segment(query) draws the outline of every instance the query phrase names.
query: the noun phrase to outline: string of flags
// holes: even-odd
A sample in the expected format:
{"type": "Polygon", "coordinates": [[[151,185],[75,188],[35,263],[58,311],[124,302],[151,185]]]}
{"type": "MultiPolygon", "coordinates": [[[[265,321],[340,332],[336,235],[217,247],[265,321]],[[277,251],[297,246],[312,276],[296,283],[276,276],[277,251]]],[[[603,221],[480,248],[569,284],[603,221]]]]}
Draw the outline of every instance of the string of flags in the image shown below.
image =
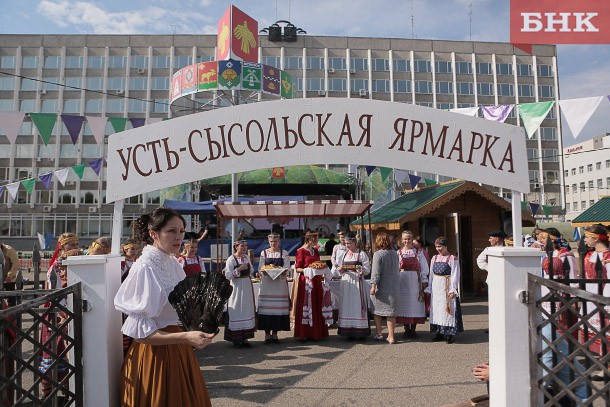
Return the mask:
{"type": "Polygon", "coordinates": [[[125,131],[129,124],[131,128],[135,128],[169,119],[170,118],[140,118],[110,117],[85,116],[45,113],[29,113],[9,111],[0,111],[0,128],[7,137],[10,143],[14,144],[26,116],[30,118],[37,130],[43,143],[47,145],[55,127],[59,117],[66,128],[73,144],[76,144],[83,125],[86,121],[89,125],[97,144],[102,144],[106,133],[106,126],[109,121],[115,133],[125,131]]]}
{"type": "Polygon", "coordinates": [[[27,193],[31,195],[37,180],[41,182],[43,186],[46,190],[50,190],[53,177],[54,176],[63,187],[64,187],[71,169],[81,180],[87,167],[91,168],[99,178],[102,167],[103,169],[104,158],[98,158],[92,161],[75,165],[71,167],[64,168],[41,174],[36,177],[21,180],[8,184],[0,185],[0,196],[1,198],[5,190],[9,193],[13,200],[15,200],[20,186],[23,186],[27,193]]]}

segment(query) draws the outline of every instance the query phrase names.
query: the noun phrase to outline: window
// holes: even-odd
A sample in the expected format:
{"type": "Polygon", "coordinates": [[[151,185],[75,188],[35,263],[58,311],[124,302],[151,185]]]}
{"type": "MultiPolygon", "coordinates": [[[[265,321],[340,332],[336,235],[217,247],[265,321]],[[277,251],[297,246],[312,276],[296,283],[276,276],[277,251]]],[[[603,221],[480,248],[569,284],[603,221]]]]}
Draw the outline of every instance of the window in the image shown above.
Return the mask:
{"type": "Polygon", "coordinates": [[[36,56],[23,56],[22,59],[22,68],[25,69],[34,69],[38,67],[38,57],[36,56]]]}
{"type": "Polygon", "coordinates": [[[533,97],[533,85],[518,85],[518,93],[520,97],[533,97]]]}
{"type": "Polygon", "coordinates": [[[152,57],[152,68],[160,69],[169,68],[170,66],[170,57],[165,55],[157,55],[152,57]]]}
{"type": "Polygon", "coordinates": [[[111,99],[107,99],[106,105],[107,113],[123,113],[124,109],[124,99],[113,99],[109,98],[111,99]]]}
{"type": "Polygon", "coordinates": [[[472,74],[472,64],[471,62],[461,61],[456,61],[456,72],[459,74],[472,74]]]}
{"type": "Polygon", "coordinates": [[[368,59],[362,58],[353,58],[351,59],[350,60],[350,69],[358,71],[368,71],[368,59]]]}
{"type": "Polygon", "coordinates": [[[498,95],[501,96],[514,96],[514,85],[512,84],[498,84],[498,95]]]}
{"type": "Polygon", "coordinates": [[[436,93],[439,94],[453,94],[453,83],[451,82],[436,82],[436,93]]]}
{"type": "Polygon", "coordinates": [[[104,82],[104,78],[102,77],[88,77],[86,80],[86,88],[90,90],[103,90],[104,82]]]}
{"type": "Polygon", "coordinates": [[[591,172],[593,170],[593,166],[592,164],[588,164],[587,167],[587,172],[591,172]]]}
{"type": "Polygon", "coordinates": [[[148,78],[146,77],[131,77],[129,80],[129,89],[134,90],[146,90],[147,88],[148,82],[148,78]]]}
{"type": "Polygon", "coordinates": [[[491,63],[482,62],[478,62],[477,64],[476,62],[476,71],[478,75],[491,75],[492,73],[491,67],[491,63]]]}
{"type": "Polygon", "coordinates": [[[556,128],[554,127],[541,127],[539,128],[539,132],[541,139],[541,140],[545,140],[552,141],[556,140],[556,128]]]}
{"type": "Polygon", "coordinates": [[[518,64],[517,67],[517,72],[518,76],[532,76],[532,68],[530,64],[518,64]]]}
{"type": "Polygon", "coordinates": [[[578,202],[573,202],[573,207],[574,211],[578,211],[578,202]]]}
{"type": "Polygon", "coordinates": [[[192,64],[192,56],[186,55],[177,55],[175,56],[174,57],[174,68],[178,69],[192,64]]]}
{"type": "Polygon", "coordinates": [[[580,182],[580,191],[583,192],[585,191],[585,182],[580,182]]]}
{"type": "Polygon", "coordinates": [[[581,201],[581,210],[585,210],[587,208],[586,201],[581,201]]]}
{"type": "Polygon", "coordinates": [[[167,77],[152,77],[152,82],[151,89],[154,90],[169,90],[170,84],[170,79],[167,77]]]}
{"type": "Polygon", "coordinates": [[[593,180],[589,180],[588,182],[588,186],[589,190],[592,190],[594,187],[594,182],[593,180]]]}
{"type": "Polygon", "coordinates": [[[584,172],[584,166],[580,166],[579,169],[579,174],[583,174],[584,172]]]}
{"type": "Polygon", "coordinates": [[[435,61],[435,72],[438,73],[452,73],[452,66],[451,61],[435,61]]]}
{"type": "Polygon", "coordinates": [[[596,162],[596,170],[601,170],[601,162],[596,162]]]}
{"type": "Polygon", "coordinates": [[[307,69],[324,69],[325,65],[324,60],[324,58],[320,57],[307,57],[307,69]]]}
{"type": "Polygon", "coordinates": [[[454,109],[453,108],[453,103],[437,103],[437,109],[444,110],[454,109]]]}
{"type": "Polygon", "coordinates": [[[538,183],[539,182],[539,178],[538,174],[539,174],[538,170],[529,170],[529,176],[530,182],[538,183]]]}
{"type": "MultiPolygon", "coordinates": [[[[25,112],[33,112],[35,107],[35,100],[31,99],[27,99],[29,100],[21,100],[20,103],[20,111],[25,112]]],[[[11,103],[12,105],[12,101],[11,99],[11,103]]]]}
{"type": "Polygon", "coordinates": [[[41,111],[43,113],[58,113],[58,100],[56,99],[51,99],[47,100],[42,100],[41,111]]]}
{"type": "Polygon", "coordinates": [[[376,79],[378,80],[373,80],[372,85],[372,90],[373,92],[384,93],[389,93],[390,91],[390,84],[389,80],[384,80],[376,79]]]}
{"type": "Polygon", "coordinates": [[[431,72],[431,61],[423,60],[415,60],[414,63],[414,71],[417,72],[431,72]]]}
{"type": "Polygon", "coordinates": [[[597,179],[597,187],[598,189],[602,189],[603,187],[603,179],[597,179]]]}
{"type": "Polygon", "coordinates": [[[284,69],[302,69],[302,57],[296,56],[286,56],[285,58],[284,69]]]}
{"type": "Polygon", "coordinates": [[[543,161],[548,162],[555,162],[559,161],[559,157],[556,149],[543,149],[542,152],[543,161]]]}
{"type": "Polygon", "coordinates": [[[110,78],[109,76],[108,80],[108,84],[107,87],[108,91],[113,92],[119,90],[124,90],[125,88],[125,78],[119,77],[114,77],[110,78]]]}
{"type": "Polygon", "coordinates": [[[10,77],[0,77],[0,91],[13,91],[15,82],[14,78],[10,77]]]}
{"type": "Polygon", "coordinates": [[[491,83],[477,83],[477,94],[481,96],[492,96],[494,95],[493,90],[493,84],[491,83]]]}
{"type": "MultiPolygon", "coordinates": [[[[0,110],[5,111],[12,111],[13,109],[13,100],[11,99],[0,99],[0,110]]],[[[33,110],[23,110],[19,109],[22,111],[26,111],[30,112],[33,110]]]]}
{"type": "Polygon", "coordinates": [[[80,99],[64,99],[63,113],[80,113],[80,99]]]}
{"type": "Polygon", "coordinates": [[[421,94],[432,94],[432,82],[430,81],[415,81],[415,92],[421,94]]]}
{"type": "Polygon", "coordinates": [[[66,90],[77,90],[81,88],[82,88],[82,78],[80,77],[66,77],[65,80],[66,90]]]}
{"type": "Polygon", "coordinates": [[[37,90],[37,81],[33,80],[34,79],[23,78],[21,84],[21,91],[33,91],[37,90]]]}
{"type": "Polygon", "coordinates": [[[333,57],[329,58],[329,68],[332,68],[336,70],[346,70],[347,65],[346,60],[345,58],[337,57],[333,57]]]}
{"type": "Polygon", "coordinates": [[[549,98],[553,98],[554,96],[554,87],[551,85],[539,85],[538,88],[540,97],[549,98]]]}
{"type": "Polygon", "coordinates": [[[155,99],[153,102],[152,111],[156,113],[167,113],[169,110],[169,100],[167,99],[155,99]]]}
{"type": "Polygon", "coordinates": [[[570,203],[566,203],[566,212],[570,212],[570,203]]]}
{"type": "Polygon", "coordinates": [[[387,59],[382,59],[376,58],[372,60],[372,70],[375,71],[389,71],[389,60],[387,59]]]}
{"type": "Polygon", "coordinates": [[[605,166],[606,168],[610,168],[610,160],[606,160],[605,162],[605,166]]]}
{"type": "Polygon", "coordinates": [[[148,56],[146,55],[132,55],[131,58],[131,68],[148,68],[148,56]]]}
{"type": "Polygon", "coordinates": [[[545,171],[545,178],[547,183],[552,184],[557,184],[559,181],[559,176],[558,171],[552,170],[548,170],[550,171],[545,171]]]}
{"type": "Polygon", "coordinates": [[[351,84],[350,84],[352,93],[353,92],[358,92],[363,89],[368,92],[368,80],[362,79],[351,79],[351,84]]]}
{"type": "Polygon", "coordinates": [[[152,191],[154,192],[149,192],[147,195],[147,202],[150,204],[160,204],[160,191],[152,191]]]}
{"type": "Polygon", "coordinates": [[[134,99],[129,99],[128,102],[128,112],[131,113],[145,113],[146,111],[146,106],[147,102],[142,100],[134,99]]]}
{"type": "Polygon", "coordinates": [[[606,179],[606,188],[610,188],[610,177],[609,177],[607,178],[606,179]]]}
{"type": "Polygon", "coordinates": [[[102,111],[102,99],[87,99],[85,102],[85,113],[101,113],[102,111]]]}
{"type": "Polygon", "coordinates": [[[538,76],[543,77],[553,77],[553,71],[551,66],[549,65],[539,65],[537,66],[538,72],[538,76]]]}
{"type": "Polygon", "coordinates": [[[394,67],[394,71],[399,72],[410,72],[410,62],[409,60],[399,59],[394,59],[393,62],[394,67]]]}
{"type": "Polygon", "coordinates": [[[338,79],[334,78],[336,79],[330,79],[329,82],[329,91],[338,91],[345,92],[346,90],[346,79],[338,79]]]}
{"type": "MultiPolygon", "coordinates": [[[[214,61],[215,59],[214,57],[205,55],[203,56],[197,56],[196,61],[197,63],[202,62],[207,62],[214,61]]],[[[213,50],[212,51],[213,53],[213,50]]]]}
{"type": "Polygon", "coordinates": [[[324,79],[322,78],[307,78],[307,89],[305,90],[312,91],[325,90],[324,87],[324,79]]]}
{"type": "Polygon", "coordinates": [[[465,82],[457,82],[456,87],[457,85],[457,94],[460,95],[473,95],[474,88],[473,83],[465,82]]]}
{"type": "Polygon", "coordinates": [[[16,144],[16,158],[31,158],[33,155],[32,151],[33,145],[31,144],[16,144]]]}
{"type": "Polygon", "coordinates": [[[590,200],[589,203],[589,207],[593,205],[594,205],[595,201],[594,200],[590,200]]]}
{"type": "Polygon", "coordinates": [[[5,69],[15,69],[16,56],[3,56],[1,57],[0,58],[0,68],[5,69]]]}
{"type": "Polygon", "coordinates": [[[402,80],[394,80],[394,92],[397,93],[410,93],[411,91],[411,83],[410,81],[402,80]]]}
{"type": "Polygon", "coordinates": [[[44,59],[44,68],[49,69],[60,69],[61,67],[61,60],[62,60],[61,56],[46,56],[44,59]]]}
{"type": "Polygon", "coordinates": [[[88,69],[103,69],[105,64],[105,57],[103,56],[89,56],[88,59],[88,63],[87,65],[88,69]]]}
{"type": "Polygon", "coordinates": [[[42,89],[44,90],[51,91],[55,91],[59,90],[59,79],[55,77],[44,77],[43,80],[42,85],[42,89]]]}
{"type": "Polygon", "coordinates": [[[430,108],[433,107],[432,102],[416,102],[416,104],[417,106],[430,107],[430,108]]]}
{"type": "Polygon", "coordinates": [[[577,191],[577,184],[573,183],[575,184],[572,184],[572,193],[576,193],[577,191]]]}
{"type": "Polygon", "coordinates": [[[571,171],[571,175],[574,175],[572,176],[576,175],[576,168],[572,168],[571,171]]]}
{"type": "Polygon", "coordinates": [[[117,69],[126,68],[127,57],[126,56],[118,55],[113,55],[109,56],[109,65],[108,67],[112,69],[117,69]]]}
{"type": "MultiPolygon", "coordinates": [[[[538,159],[538,150],[534,148],[527,148],[527,153],[528,161],[534,161],[538,159]]],[[[531,177],[530,175],[530,179],[532,179],[531,177]]]]}
{"type": "Polygon", "coordinates": [[[83,67],[84,57],[82,56],[66,56],[65,67],[67,69],[82,69],[83,67]]]}
{"type": "Polygon", "coordinates": [[[510,63],[497,63],[496,66],[496,74],[499,75],[513,75],[512,64],[510,63]]]}

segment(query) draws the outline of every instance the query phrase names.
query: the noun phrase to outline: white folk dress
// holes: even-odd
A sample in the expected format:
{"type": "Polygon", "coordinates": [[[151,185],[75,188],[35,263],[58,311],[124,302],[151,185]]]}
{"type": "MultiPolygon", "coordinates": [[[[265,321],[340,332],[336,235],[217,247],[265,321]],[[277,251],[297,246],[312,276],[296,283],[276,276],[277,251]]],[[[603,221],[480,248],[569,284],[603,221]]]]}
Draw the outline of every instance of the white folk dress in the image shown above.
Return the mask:
{"type": "Polygon", "coordinates": [[[425,290],[431,292],[430,327],[431,332],[437,332],[443,335],[451,336],[463,331],[463,323],[460,302],[458,296],[459,292],[460,270],[458,258],[450,254],[446,256],[436,255],[432,257],[430,269],[431,269],[429,287],[425,290]],[[448,294],[453,293],[456,295],[454,299],[450,300],[448,294]]]}
{"type": "Polygon", "coordinates": [[[364,276],[370,275],[370,263],[367,254],[363,251],[359,251],[355,253],[348,251],[343,253],[343,256],[337,258],[337,267],[332,268],[334,277],[341,277],[339,292],[338,317],[338,335],[349,337],[365,337],[371,334],[368,315],[368,300],[369,294],[366,290],[364,280],[364,276]],[[340,272],[339,267],[343,265],[361,266],[360,271],[354,271],[340,272]]]}
{"type": "Polygon", "coordinates": [[[233,291],[227,303],[227,320],[225,326],[224,339],[234,343],[241,343],[247,339],[253,338],[256,331],[255,324],[255,307],[253,287],[250,277],[252,270],[252,266],[247,256],[240,257],[236,255],[232,255],[227,259],[224,271],[226,278],[230,280],[233,291]],[[248,264],[249,268],[242,272],[235,270],[242,264],[248,264]]]}
{"type": "Polygon", "coordinates": [[[423,252],[414,248],[410,249],[402,248],[397,251],[399,259],[400,271],[400,294],[398,298],[397,318],[395,322],[405,324],[422,324],[426,322],[425,297],[424,299],[422,284],[428,283],[429,268],[423,252]]]}
{"type": "Polygon", "coordinates": [[[265,265],[273,265],[279,268],[290,268],[289,254],[286,250],[274,251],[267,249],[261,252],[259,264],[259,273],[261,277],[261,282],[258,300],[258,329],[269,331],[290,331],[290,324],[289,311],[290,301],[287,277],[287,272],[283,273],[274,280],[261,272],[260,268],[265,265]]]}

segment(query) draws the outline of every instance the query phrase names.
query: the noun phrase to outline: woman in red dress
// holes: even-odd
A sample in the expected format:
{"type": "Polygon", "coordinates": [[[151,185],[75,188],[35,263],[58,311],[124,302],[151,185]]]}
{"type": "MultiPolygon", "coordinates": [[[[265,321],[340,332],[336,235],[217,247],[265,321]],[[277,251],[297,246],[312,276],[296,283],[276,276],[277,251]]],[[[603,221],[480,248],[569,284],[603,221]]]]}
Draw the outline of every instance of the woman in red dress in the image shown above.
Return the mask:
{"type": "Polygon", "coordinates": [[[318,242],[318,233],[306,232],[303,246],[297,250],[296,256],[295,267],[296,272],[293,290],[293,305],[295,338],[303,340],[310,338],[316,340],[322,339],[329,336],[328,329],[325,318],[322,311],[322,306],[324,295],[323,280],[325,276],[317,275],[310,279],[302,272],[312,263],[320,260],[320,256],[316,246],[318,242]],[[309,301],[309,289],[311,289],[311,312],[309,313],[306,305],[309,301]]]}

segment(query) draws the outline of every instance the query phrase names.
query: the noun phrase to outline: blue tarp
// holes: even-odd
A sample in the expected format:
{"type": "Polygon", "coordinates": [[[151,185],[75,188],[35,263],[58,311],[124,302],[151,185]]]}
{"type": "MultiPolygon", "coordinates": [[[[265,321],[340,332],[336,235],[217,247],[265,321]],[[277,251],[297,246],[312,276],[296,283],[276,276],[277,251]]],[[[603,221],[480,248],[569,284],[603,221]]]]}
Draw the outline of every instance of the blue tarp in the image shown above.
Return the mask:
{"type": "MultiPolygon", "coordinates": [[[[175,200],[170,200],[166,199],[162,205],[173,209],[182,214],[195,214],[214,213],[215,209],[213,205],[216,202],[230,202],[232,198],[224,198],[213,201],[193,202],[186,202],[175,200]]],[[[253,198],[239,197],[240,202],[265,201],[305,201],[305,196],[261,196],[253,198]]]]}

